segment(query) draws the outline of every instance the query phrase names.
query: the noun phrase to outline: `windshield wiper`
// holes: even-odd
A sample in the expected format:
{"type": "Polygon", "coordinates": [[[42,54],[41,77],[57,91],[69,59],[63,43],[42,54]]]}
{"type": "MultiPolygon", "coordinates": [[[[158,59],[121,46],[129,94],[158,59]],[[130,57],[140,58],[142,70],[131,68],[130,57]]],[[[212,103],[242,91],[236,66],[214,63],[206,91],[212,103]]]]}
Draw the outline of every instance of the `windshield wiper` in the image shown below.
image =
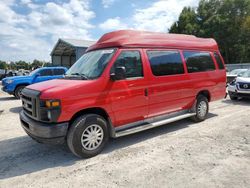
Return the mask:
{"type": "Polygon", "coordinates": [[[89,79],[85,74],[79,73],[73,73],[69,74],[67,76],[67,74],[64,76],[69,77],[74,76],[81,77],[83,79],[88,80],[89,79]]]}

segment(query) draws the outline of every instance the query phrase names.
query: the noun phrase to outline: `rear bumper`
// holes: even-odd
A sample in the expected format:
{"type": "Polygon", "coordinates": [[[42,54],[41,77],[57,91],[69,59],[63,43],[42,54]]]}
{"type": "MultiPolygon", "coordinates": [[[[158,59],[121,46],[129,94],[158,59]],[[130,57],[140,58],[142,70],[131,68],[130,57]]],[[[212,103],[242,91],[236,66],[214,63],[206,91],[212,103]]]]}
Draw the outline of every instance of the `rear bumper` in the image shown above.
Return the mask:
{"type": "Polygon", "coordinates": [[[20,113],[20,118],[21,124],[26,133],[35,140],[42,143],[55,144],[60,144],[64,142],[67,134],[68,128],[68,122],[55,124],[49,123],[45,123],[37,121],[34,120],[27,116],[22,110],[20,113]]]}

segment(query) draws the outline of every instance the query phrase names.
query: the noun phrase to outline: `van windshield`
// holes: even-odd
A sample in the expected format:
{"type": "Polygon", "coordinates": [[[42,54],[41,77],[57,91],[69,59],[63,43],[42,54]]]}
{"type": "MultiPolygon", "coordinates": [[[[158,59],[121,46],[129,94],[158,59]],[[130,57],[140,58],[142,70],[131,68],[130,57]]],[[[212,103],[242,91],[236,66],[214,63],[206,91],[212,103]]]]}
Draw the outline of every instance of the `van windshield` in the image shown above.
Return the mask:
{"type": "Polygon", "coordinates": [[[65,78],[69,77],[73,78],[82,79],[93,79],[97,78],[101,75],[107,64],[114,54],[116,50],[117,49],[100,49],[102,50],[97,50],[88,52],[83,55],[66,73],[65,78]]]}

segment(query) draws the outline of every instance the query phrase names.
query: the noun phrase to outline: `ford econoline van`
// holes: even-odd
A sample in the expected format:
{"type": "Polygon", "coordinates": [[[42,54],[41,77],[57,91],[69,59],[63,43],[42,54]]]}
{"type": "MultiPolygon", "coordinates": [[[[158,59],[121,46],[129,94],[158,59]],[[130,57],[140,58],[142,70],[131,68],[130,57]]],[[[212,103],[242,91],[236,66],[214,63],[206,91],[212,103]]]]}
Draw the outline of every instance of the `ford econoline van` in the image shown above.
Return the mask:
{"type": "Polygon", "coordinates": [[[44,82],[31,85],[22,90],[22,100],[23,110],[19,113],[22,126],[28,135],[39,142],[56,144],[66,141],[70,149],[77,157],[92,157],[101,152],[110,137],[115,138],[131,134],[163,125],[186,118],[190,118],[197,122],[205,120],[209,109],[209,102],[221,99],[225,96],[226,74],[224,63],[215,40],[194,37],[196,36],[124,30],[104,34],[93,46],[88,48],[86,53],[68,70],[63,78],[44,82]]]}

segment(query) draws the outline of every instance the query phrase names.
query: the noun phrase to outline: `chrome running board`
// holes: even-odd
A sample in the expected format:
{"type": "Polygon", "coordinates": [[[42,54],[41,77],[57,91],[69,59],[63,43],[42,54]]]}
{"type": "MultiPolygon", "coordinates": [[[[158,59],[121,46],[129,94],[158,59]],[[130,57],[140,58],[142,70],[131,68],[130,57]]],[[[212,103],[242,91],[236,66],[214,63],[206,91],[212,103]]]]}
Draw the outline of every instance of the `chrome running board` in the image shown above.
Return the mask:
{"type": "Polygon", "coordinates": [[[141,125],[123,130],[119,131],[116,131],[114,136],[115,138],[124,136],[132,134],[146,130],[153,128],[170,123],[183,119],[194,116],[197,114],[195,113],[185,113],[187,114],[178,115],[180,116],[171,117],[167,119],[162,120],[150,123],[144,123],[141,125]]]}

